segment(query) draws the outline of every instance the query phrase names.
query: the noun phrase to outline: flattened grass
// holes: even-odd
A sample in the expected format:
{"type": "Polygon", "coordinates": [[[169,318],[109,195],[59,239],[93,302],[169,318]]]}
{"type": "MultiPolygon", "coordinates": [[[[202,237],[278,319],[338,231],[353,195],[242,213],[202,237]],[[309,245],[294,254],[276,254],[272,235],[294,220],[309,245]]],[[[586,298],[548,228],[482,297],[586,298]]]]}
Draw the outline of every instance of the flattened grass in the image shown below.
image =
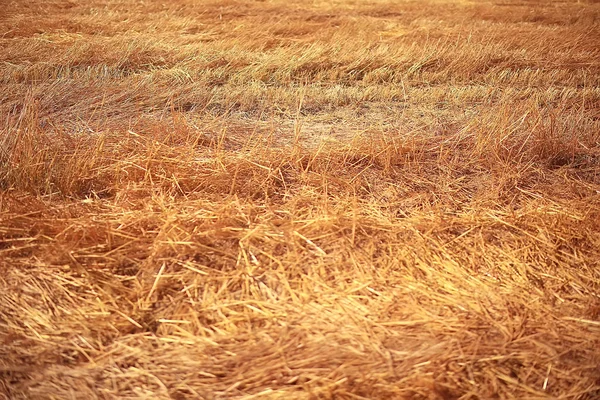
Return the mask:
{"type": "Polygon", "coordinates": [[[600,189],[599,54],[596,48],[598,5],[582,2],[505,4],[472,2],[330,3],[239,2],[139,4],[124,0],[104,3],[46,2],[12,3],[1,21],[0,250],[0,393],[9,398],[382,398],[564,398],[593,399],[599,395],[600,335],[600,189]]]}

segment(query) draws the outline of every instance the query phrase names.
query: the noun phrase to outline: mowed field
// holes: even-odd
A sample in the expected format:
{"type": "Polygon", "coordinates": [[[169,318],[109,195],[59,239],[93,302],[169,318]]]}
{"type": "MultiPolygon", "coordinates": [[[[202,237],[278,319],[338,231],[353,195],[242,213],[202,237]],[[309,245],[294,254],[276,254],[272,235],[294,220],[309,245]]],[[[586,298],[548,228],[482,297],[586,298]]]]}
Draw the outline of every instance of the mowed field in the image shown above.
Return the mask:
{"type": "Polygon", "coordinates": [[[139,1],[135,0],[0,0],[0,399],[600,399],[600,4],[596,1],[300,0],[139,1]]]}

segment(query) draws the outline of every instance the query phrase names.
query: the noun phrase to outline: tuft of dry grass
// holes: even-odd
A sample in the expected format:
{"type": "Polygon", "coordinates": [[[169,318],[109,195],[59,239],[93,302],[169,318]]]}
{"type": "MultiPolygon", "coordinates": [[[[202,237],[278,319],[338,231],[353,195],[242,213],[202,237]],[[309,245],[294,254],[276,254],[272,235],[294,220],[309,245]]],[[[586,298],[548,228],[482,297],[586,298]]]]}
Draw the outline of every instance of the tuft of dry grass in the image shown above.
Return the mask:
{"type": "Polygon", "coordinates": [[[597,399],[600,395],[600,51],[600,7],[595,1],[312,1],[174,1],[166,2],[39,0],[3,4],[0,25],[0,399],[491,399],[597,399]]]}

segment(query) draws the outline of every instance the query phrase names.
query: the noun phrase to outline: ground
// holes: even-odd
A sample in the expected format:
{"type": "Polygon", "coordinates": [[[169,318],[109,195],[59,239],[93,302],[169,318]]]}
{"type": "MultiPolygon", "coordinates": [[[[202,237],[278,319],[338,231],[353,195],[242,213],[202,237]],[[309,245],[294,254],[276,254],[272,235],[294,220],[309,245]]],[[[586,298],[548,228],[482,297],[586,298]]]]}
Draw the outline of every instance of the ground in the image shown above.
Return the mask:
{"type": "Polygon", "coordinates": [[[176,0],[0,1],[0,399],[599,399],[600,391],[600,4],[596,1],[304,0],[176,0]]]}

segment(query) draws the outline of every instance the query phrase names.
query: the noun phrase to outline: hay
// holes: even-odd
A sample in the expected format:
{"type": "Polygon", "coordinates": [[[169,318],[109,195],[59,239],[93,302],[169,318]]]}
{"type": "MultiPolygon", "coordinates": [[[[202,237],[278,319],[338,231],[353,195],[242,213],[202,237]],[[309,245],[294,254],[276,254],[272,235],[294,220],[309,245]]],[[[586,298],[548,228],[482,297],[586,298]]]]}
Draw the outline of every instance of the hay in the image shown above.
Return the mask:
{"type": "Polygon", "coordinates": [[[0,23],[2,33],[0,171],[0,394],[8,399],[157,399],[420,398],[424,399],[553,398],[595,399],[600,395],[600,135],[597,49],[579,34],[591,35],[600,11],[594,4],[564,2],[555,9],[542,2],[501,6],[486,3],[313,3],[300,13],[286,2],[202,4],[184,1],[140,5],[124,0],[90,5],[59,1],[12,4],[0,23]]]}

